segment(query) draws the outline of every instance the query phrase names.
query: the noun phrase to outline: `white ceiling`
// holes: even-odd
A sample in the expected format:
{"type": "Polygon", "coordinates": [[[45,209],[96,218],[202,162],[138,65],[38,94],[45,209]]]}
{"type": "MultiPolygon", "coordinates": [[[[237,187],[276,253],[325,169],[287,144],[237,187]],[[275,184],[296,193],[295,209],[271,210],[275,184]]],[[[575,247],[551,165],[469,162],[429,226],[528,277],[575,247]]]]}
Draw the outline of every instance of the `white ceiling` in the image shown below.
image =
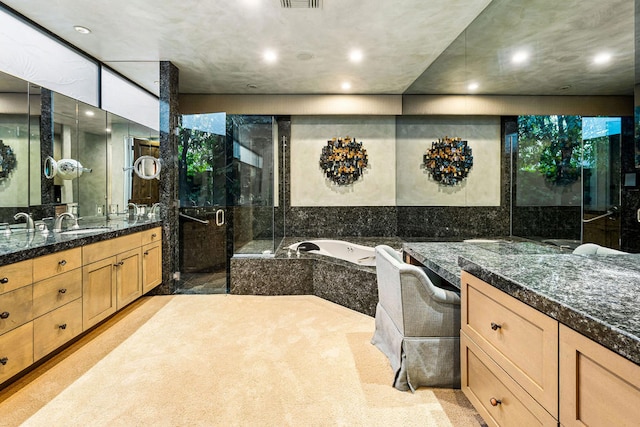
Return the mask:
{"type": "Polygon", "coordinates": [[[6,5],[151,91],[157,94],[158,61],[169,60],[180,69],[180,93],[249,94],[322,94],[343,93],[341,82],[349,81],[352,88],[345,93],[368,94],[469,94],[468,82],[477,81],[479,94],[578,95],[632,95],[634,82],[634,2],[629,0],[434,0],[323,0],[319,9],[299,8],[283,9],[280,0],[117,0],[90,2],[79,0],[3,0],[6,5]],[[531,57],[518,67],[511,62],[511,55],[520,49],[527,49],[531,57]],[[598,66],[593,64],[593,55],[605,51],[612,55],[611,64],[598,66]],[[365,56],[360,63],[350,63],[348,53],[357,47],[365,56]],[[277,52],[278,60],[270,65],[261,56],[267,48],[277,52]],[[73,30],[74,24],[91,28],[91,34],[83,35],[73,30]]]}

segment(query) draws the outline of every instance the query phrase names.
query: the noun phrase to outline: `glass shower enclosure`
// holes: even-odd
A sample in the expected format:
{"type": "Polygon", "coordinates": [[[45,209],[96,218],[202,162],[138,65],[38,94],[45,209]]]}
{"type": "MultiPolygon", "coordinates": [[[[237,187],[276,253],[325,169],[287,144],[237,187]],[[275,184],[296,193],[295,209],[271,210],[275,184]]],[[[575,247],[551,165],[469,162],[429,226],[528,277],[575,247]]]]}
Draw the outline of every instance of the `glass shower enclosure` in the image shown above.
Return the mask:
{"type": "Polygon", "coordinates": [[[229,291],[230,260],[232,256],[273,256],[283,234],[275,227],[275,213],[278,197],[277,127],[273,116],[228,115],[224,113],[184,115],[179,129],[180,197],[179,234],[180,270],[177,293],[225,293],[229,291]]]}

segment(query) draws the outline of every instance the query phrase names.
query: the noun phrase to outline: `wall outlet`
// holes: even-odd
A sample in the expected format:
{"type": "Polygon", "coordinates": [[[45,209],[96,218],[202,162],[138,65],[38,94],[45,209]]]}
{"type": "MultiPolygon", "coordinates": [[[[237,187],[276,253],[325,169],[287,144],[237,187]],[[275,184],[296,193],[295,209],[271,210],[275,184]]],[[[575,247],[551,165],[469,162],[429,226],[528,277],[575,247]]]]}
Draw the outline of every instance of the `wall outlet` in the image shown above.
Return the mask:
{"type": "Polygon", "coordinates": [[[102,215],[102,211],[103,211],[101,206],[96,206],[96,214],[98,215],[102,215]]]}

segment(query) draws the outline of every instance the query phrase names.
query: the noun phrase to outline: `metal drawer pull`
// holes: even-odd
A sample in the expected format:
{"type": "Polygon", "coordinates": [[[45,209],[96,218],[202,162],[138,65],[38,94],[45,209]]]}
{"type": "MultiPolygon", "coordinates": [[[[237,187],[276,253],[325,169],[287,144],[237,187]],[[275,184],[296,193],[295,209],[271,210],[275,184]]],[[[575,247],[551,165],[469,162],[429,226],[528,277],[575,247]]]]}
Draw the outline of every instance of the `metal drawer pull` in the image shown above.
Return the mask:
{"type": "Polygon", "coordinates": [[[493,322],[491,322],[491,329],[495,331],[501,328],[501,325],[493,322]]]}
{"type": "Polygon", "coordinates": [[[0,318],[3,319],[7,319],[9,317],[10,313],[5,311],[5,312],[0,313],[0,318]]]}
{"type": "Polygon", "coordinates": [[[60,328],[58,329],[65,330],[67,326],[67,324],[66,323],[62,324],[61,323],[58,327],[60,328]]]}
{"type": "Polygon", "coordinates": [[[2,365],[6,365],[8,361],[8,358],[7,357],[4,357],[0,358],[0,364],[2,365]]]}
{"type": "Polygon", "coordinates": [[[57,291],[61,294],[65,294],[67,290],[64,288],[62,288],[57,291]]]}
{"type": "Polygon", "coordinates": [[[9,278],[8,277],[4,277],[0,279],[0,283],[5,284],[9,282],[9,278]]]}
{"type": "Polygon", "coordinates": [[[147,251],[145,251],[144,254],[146,256],[150,253],[147,251]]]}
{"type": "Polygon", "coordinates": [[[492,397],[490,400],[490,404],[495,407],[496,406],[500,405],[503,402],[500,400],[492,397]]]}
{"type": "Polygon", "coordinates": [[[151,236],[152,238],[156,238],[157,236],[156,232],[155,234],[154,232],[151,236]]]}
{"type": "Polygon", "coordinates": [[[120,262],[114,264],[113,266],[116,267],[122,266],[124,263],[124,261],[120,261],[120,262]]]}
{"type": "Polygon", "coordinates": [[[64,266],[66,265],[67,261],[63,259],[64,260],[59,261],[59,265],[64,266]]]}

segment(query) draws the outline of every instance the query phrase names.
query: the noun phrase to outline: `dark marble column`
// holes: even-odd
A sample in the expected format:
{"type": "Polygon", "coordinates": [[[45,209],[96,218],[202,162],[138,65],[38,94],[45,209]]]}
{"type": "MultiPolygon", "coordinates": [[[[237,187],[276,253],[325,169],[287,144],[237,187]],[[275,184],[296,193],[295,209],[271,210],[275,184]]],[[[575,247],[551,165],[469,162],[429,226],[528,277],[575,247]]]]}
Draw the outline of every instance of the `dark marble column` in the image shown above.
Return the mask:
{"type": "Polygon", "coordinates": [[[179,270],[179,243],[178,238],[179,190],[178,147],[177,127],[179,122],[178,95],[179,69],[170,62],[161,60],[160,66],[160,157],[162,164],[162,172],[160,176],[160,192],[161,214],[163,233],[163,283],[155,290],[154,294],[172,294],[175,290],[176,285],[172,274],[179,270]]]}
{"type": "MultiPolygon", "coordinates": [[[[45,162],[48,156],[53,157],[54,136],[53,101],[53,91],[41,87],[41,97],[39,116],[40,114],[40,153],[41,161],[40,170],[43,171],[45,162]]],[[[42,178],[40,182],[41,186],[41,205],[51,205],[55,203],[53,179],[46,179],[42,178]]]]}

